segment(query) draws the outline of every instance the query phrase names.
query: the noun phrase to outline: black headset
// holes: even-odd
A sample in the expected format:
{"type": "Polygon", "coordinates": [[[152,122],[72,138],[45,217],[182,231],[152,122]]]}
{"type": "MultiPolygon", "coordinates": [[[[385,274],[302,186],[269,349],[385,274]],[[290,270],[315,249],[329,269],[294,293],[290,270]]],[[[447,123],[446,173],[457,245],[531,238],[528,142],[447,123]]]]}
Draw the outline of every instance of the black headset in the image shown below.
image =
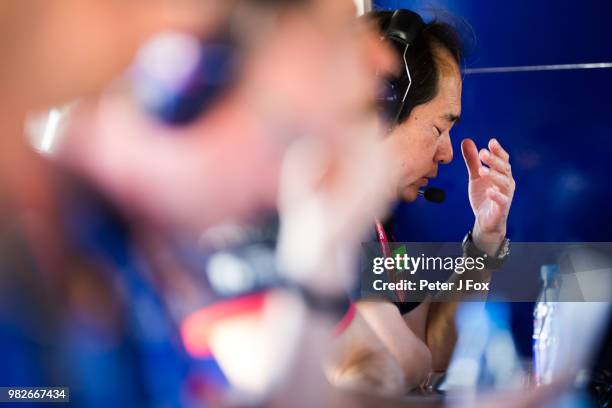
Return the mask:
{"type": "Polygon", "coordinates": [[[383,118],[388,125],[390,130],[397,124],[404,110],[407,98],[412,82],[406,57],[408,49],[420,35],[425,25],[423,19],[416,13],[410,10],[404,9],[399,9],[394,11],[382,34],[382,39],[390,42],[402,57],[403,68],[400,74],[393,76],[389,76],[383,79],[382,89],[378,99],[378,106],[383,118]]]}

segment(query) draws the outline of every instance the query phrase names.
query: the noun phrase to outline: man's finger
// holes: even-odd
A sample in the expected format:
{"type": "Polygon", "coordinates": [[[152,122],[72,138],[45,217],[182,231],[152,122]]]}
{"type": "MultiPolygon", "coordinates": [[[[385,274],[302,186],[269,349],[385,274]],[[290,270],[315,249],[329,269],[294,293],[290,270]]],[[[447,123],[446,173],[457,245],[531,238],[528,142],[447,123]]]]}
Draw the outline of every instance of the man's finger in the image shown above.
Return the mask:
{"type": "Polygon", "coordinates": [[[488,146],[490,151],[491,151],[496,155],[503,159],[501,160],[508,161],[509,159],[509,155],[501,145],[498,140],[494,138],[489,141],[488,146]]]}
{"type": "Polygon", "coordinates": [[[478,156],[478,151],[476,146],[473,140],[468,138],[463,140],[461,144],[461,148],[465,163],[468,170],[469,178],[472,179],[479,177],[478,171],[481,166],[480,160],[478,156]]]}
{"type": "Polygon", "coordinates": [[[482,149],[479,153],[479,157],[485,164],[501,173],[509,175],[511,174],[511,167],[508,161],[504,160],[499,156],[491,153],[488,149],[482,149]]]}
{"type": "Polygon", "coordinates": [[[503,194],[511,195],[514,187],[512,178],[508,177],[507,175],[503,174],[492,168],[487,168],[483,166],[479,170],[479,175],[482,177],[489,177],[494,184],[503,194]]]}

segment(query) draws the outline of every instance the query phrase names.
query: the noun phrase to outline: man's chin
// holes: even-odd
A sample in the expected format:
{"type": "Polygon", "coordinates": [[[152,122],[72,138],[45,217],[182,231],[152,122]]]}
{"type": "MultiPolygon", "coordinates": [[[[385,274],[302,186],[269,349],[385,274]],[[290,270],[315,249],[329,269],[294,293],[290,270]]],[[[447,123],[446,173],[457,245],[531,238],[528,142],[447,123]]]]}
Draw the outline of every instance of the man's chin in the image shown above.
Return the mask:
{"type": "Polygon", "coordinates": [[[418,193],[419,189],[416,185],[409,185],[402,189],[400,193],[400,199],[403,201],[407,202],[411,202],[415,201],[418,197],[418,193]]]}

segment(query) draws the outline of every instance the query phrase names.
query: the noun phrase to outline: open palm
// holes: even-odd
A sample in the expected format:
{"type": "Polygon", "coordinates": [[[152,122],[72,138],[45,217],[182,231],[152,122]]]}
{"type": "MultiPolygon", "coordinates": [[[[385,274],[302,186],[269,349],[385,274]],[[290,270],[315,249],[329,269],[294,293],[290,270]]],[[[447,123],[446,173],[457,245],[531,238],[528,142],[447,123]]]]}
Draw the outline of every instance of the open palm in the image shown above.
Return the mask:
{"type": "Polygon", "coordinates": [[[503,149],[497,140],[491,139],[488,145],[488,149],[482,149],[479,153],[474,142],[470,139],[465,139],[461,146],[469,177],[468,191],[470,203],[475,216],[475,225],[474,229],[488,239],[502,240],[506,232],[506,224],[515,188],[515,182],[512,176],[508,153],[503,149]]]}

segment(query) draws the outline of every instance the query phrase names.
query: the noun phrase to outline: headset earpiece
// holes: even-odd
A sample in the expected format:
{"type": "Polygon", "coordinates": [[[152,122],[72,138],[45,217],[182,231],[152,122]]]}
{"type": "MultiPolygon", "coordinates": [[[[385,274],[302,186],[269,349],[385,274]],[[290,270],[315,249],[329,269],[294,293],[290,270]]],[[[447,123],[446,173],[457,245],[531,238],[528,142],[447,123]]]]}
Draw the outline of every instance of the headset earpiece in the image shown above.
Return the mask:
{"type": "Polygon", "coordinates": [[[394,12],[385,30],[384,35],[385,38],[391,38],[399,41],[407,45],[412,45],[415,40],[421,32],[425,24],[420,16],[416,13],[406,9],[399,9],[394,12]]]}

